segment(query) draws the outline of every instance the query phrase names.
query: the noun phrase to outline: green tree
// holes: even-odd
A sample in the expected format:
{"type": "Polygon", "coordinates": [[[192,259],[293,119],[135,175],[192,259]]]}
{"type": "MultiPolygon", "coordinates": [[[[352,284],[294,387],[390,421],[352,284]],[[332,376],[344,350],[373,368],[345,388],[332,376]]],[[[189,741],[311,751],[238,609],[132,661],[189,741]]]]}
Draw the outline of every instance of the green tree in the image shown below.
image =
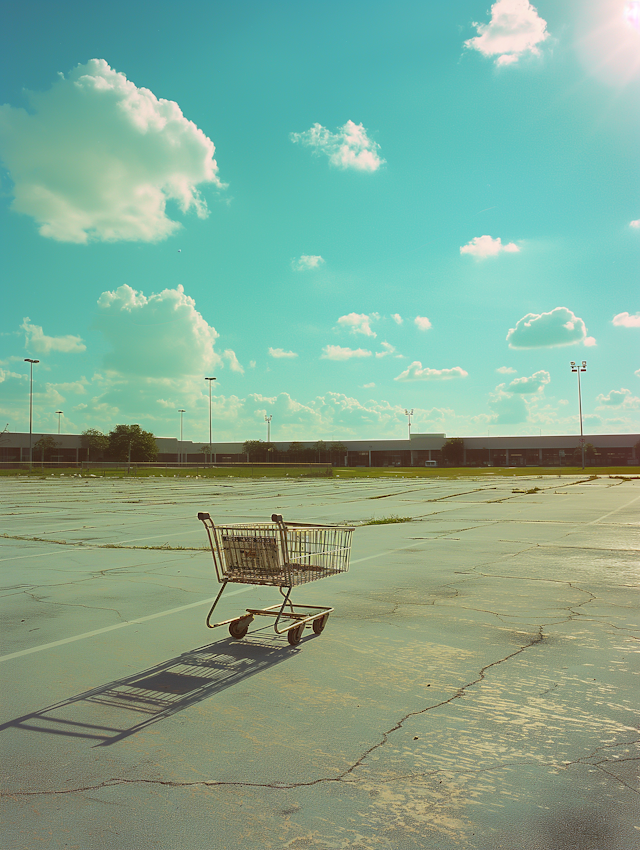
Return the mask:
{"type": "Polygon", "coordinates": [[[109,448],[109,438],[99,430],[90,428],[81,433],[81,446],[87,449],[87,460],[101,460],[109,448]]]}
{"type": "Polygon", "coordinates": [[[442,458],[446,464],[453,466],[462,466],[464,457],[464,441],[460,438],[452,438],[447,440],[442,449],[442,458]]]}
{"type": "Polygon", "coordinates": [[[58,442],[50,435],[43,435],[33,446],[33,450],[41,453],[41,464],[46,460],[50,460],[52,451],[58,446],[58,442]]]}
{"type": "Polygon", "coordinates": [[[109,442],[108,453],[109,459],[117,461],[148,462],[155,460],[158,453],[154,435],[150,432],[144,431],[138,424],[132,425],[117,425],[109,434],[108,438],[109,442]]]}
{"type": "Polygon", "coordinates": [[[243,451],[248,457],[250,462],[277,462],[278,458],[278,451],[276,447],[273,443],[268,443],[261,440],[248,440],[243,443],[243,451]]]}
{"type": "Polygon", "coordinates": [[[326,456],[328,452],[328,446],[323,440],[319,440],[313,447],[314,452],[318,463],[326,461],[326,456]]]}
{"type": "Polygon", "coordinates": [[[289,444],[287,451],[287,453],[293,462],[300,462],[303,457],[305,452],[305,448],[303,444],[299,442],[294,441],[289,444]]]}
{"type": "Polygon", "coordinates": [[[344,460],[348,453],[348,449],[341,442],[337,442],[332,444],[329,448],[330,456],[332,462],[338,464],[344,463],[344,460]]]}

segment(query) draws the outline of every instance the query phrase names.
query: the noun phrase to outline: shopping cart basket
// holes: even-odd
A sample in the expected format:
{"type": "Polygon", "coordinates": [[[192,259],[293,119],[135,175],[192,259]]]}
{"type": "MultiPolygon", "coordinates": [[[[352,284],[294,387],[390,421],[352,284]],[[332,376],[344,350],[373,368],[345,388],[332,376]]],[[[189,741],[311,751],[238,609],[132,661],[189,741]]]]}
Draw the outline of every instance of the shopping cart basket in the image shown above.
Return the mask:
{"type": "Polygon", "coordinates": [[[284,522],[282,516],[273,514],[270,523],[215,525],[209,514],[200,512],[198,518],[205,526],[210,544],[217,577],[222,586],[209,612],[206,622],[209,628],[228,625],[231,636],[238,639],[245,636],[255,616],[275,617],[274,629],[277,634],[286,634],[290,645],[300,643],[305,625],[309,624],[316,635],[321,633],[333,608],[325,606],[300,605],[291,603],[291,590],[296,586],[348,571],[353,527],[284,522]],[[228,583],[276,586],[283,597],[282,603],[264,609],[247,609],[241,616],[211,624],[211,617],[228,583]]]}

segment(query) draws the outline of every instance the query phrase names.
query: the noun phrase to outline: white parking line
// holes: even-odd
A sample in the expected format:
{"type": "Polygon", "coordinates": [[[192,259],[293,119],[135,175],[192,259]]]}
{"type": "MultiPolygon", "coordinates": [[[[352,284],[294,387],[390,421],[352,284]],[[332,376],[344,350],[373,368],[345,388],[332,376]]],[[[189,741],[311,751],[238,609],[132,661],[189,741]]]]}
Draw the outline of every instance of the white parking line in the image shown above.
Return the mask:
{"type": "MultiPolygon", "coordinates": [[[[107,632],[148,621],[207,604],[211,604],[216,597],[210,598],[132,620],[63,639],[5,655],[0,657],[0,663],[6,661],[87,638],[102,634],[107,632]]],[[[253,589],[253,584],[225,594],[225,596],[236,595],[253,589]]]]}
{"type": "MultiPolygon", "coordinates": [[[[106,627],[63,639],[5,655],[0,657],[0,663],[13,659],[80,640],[92,637],[129,626],[146,622],[155,619],[207,604],[211,604],[215,597],[210,598],[125,622],[116,624],[106,627]]],[[[380,552],[373,555],[353,560],[352,564],[359,563],[376,558],[383,557],[405,549],[415,547],[418,542],[414,540],[411,544],[391,550],[380,552]]],[[[253,589],[253,585],[225,593],[225,598],[231,596],[246,592],[253,589]]]]}

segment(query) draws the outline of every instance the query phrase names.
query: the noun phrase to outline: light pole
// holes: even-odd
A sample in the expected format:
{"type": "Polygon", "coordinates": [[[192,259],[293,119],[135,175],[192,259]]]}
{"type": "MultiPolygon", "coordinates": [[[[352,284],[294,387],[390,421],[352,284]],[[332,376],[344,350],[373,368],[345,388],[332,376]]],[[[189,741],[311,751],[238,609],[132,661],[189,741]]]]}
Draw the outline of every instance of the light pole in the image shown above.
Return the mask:
{"type": "Polygon", "coordinates": [[[270,443],[270,439],[272,415],[268,415],[267,417],[266,413],[264,418],[267,425],[267,443],[270,443]]]}
{"type": "Polygon", "coordinates": [[[579,408],[580,432],[581,457],[582,469],[585,470],[585,453],[583,431],[582,406],[581,403],[581,389],[580,372],[586,372],[587,368],[587,364],[586,360],[582,360],[580,365],[573,361],[571,361],[571,371],[577,374],[578,384],[579,408]]]}
{"type": "Polygon", "coordinates": [[[179,409],[180,417],[180,443],[179,462],[182,462],[182,452],[183,430],[183,415],[186,411],[183,409],[179,409]]]}
{"type": "Polygon", "coordinates": [[[33,392],[33,365],[40,362],[39,360],[35,359],[25,358],[24,361],[30,363],[30,393],[29,400],[30,398],[29,409],[29,460],[30,470],[32,467],[32,416],[33,404],[32,400],[33,392]]]}
{"type": "Polygon", "coordinates": [[[61,431],[61,416],[63,415],[63,411],[59,410],[55,411],[55,412],[58,416],[58,435],[60,435],[61,431]]]}
{"type": "Polygon", "coordinates": [[[217,379],[214,377],[204,377],[209,383],[209,448],[210,450],[209,457],[210,465],[212,460],[212,401],[211,390],[212,382],[217,379]]]}
{"type": "Polygon", "coordinates": [[[408,418],[408,432],[409,438],[410,440],[411,430],[411,418],[414,414],[414,410],[413,409],[409,410],[405,409],[404,413],[408,418]]]}

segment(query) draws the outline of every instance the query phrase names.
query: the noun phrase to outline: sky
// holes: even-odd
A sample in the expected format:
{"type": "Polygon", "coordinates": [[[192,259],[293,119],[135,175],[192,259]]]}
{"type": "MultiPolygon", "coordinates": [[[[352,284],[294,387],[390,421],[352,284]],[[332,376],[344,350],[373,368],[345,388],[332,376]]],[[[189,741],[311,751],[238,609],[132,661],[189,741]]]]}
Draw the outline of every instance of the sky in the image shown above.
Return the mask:
{"type": "Polygon", "coordinates": [[[208,442],[210,405],[213,441],[266,440],[268,415],[273,441],[405,438],[410,430],[459,436],[579,433],[577,376],[570,363],[587,361],[581,380],[585,434],[640,432],[640,5],[634,0],[507,0],[446,3],[368,0],[261,0],[85,3],[72,0],[0,0],[0,56],[0,430],[29,431],[30,371],[33,367],[33,433],[74,433],[132,423],[165,437],[189,440],[208,442]]]}

